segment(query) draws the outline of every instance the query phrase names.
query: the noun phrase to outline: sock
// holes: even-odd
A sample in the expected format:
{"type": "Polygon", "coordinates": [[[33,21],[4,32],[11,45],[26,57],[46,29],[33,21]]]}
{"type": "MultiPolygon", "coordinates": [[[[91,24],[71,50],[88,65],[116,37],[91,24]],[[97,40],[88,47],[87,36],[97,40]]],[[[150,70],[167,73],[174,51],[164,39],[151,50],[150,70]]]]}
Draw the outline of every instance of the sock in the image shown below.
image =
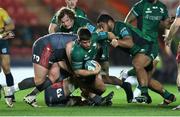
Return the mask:
{"type": "Polygon", "coordinates": [[[170,98],[168,97],[172,94],[167,91],[168,90],[163,89],[163,98],[168,99],[166,98],[170,98]]]}
{"type": "Polygon", "coordinates": [[[15,90],[16,90],[20,89],[18,90],[24,90],[30,88],[35,87],[34,77],[30,77],[28,78],[27,78],[23,80],[19,83],[18,84],[18,88],[16,85],[15,90]]]}
{"type": "Polygon", "coordinates": [[[51,85],[53,83],[48,79],[50,78],[46,78],[46,81],[43,83],[39,85],[36,85],[36,88],[41,92],[42,91],[51,85]]]}
{"type": "Polygon", "coordinates": [[[9,74],[5,74],[6,78],[6,82],[7,86],[13,86],[14,85],[14,81],[13,77],[11,73],[7,73],[9,74]]]}
{"type": "Polygon", "coordinates": [[[148,93],[148,87],[144,86],[142,86],[141,89],[141,93],[144,94],[148,93]]]}
{"type": "Polygon", "coordinates": [[[127,72],[127,75],[130,76],[136,76],[136,72],[134,68],[133,68],[127,72]]]}
{"type": "Polygon", "coordinates": [[[39,93],[41,92],[35,87],[28,95],[32,95],[35,96],[39,93]]]}

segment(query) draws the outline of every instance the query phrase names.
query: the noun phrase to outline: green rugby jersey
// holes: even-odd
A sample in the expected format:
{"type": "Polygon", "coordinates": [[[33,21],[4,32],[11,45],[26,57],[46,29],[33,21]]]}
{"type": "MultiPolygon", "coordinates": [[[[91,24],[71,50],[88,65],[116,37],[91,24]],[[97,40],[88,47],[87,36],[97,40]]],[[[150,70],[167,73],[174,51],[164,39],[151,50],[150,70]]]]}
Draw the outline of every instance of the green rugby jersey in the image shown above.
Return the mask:
{"type": "Polygon", "coordinates": [[[154,4],[150,3],[146,0],[141,0],[141,1],[135,4],[132,9],[133,14],[136,16],[138,21],[137,22],[137,27],[145,34],[151,37],[152,37],[153,41],[157,43],[158,31],[159,26],[161,19],[162,21],[168,18],[168,12],[166,6],[161,2],[159,0],[155,3],[154,4]]]}
{"type": "Polygon", "coordinates": [[[99,40],[104,40],[108,38],[108,33],[106,32],[100,32],[98,33],[92,33],[91,42],[91,44],[90,49],[86,50],[88,49],[85,49],[82,47],[81,46],[77,41],[75,41],[73,47],[72,46],[71,57],[71,64],[73,69],[75,70],[80,69],[84,69],[84,65],[85,61],[90,60],[92,60],[96,58],[97,53],[98,49],[97,51],[98,48],[97,43],[99,40]]]}
{"type": "Polygon", "coordinates": [[[138,29],[134,27],[129,24],[125,24],[124,22],[120,21],[116,21],[112,32],[121,39],[126,36],[130,36],[132,37],[134,41],[142,39],[146,40],[150,42],[152,41],[152,38],[148,36],[143,33],[138,29]]]}

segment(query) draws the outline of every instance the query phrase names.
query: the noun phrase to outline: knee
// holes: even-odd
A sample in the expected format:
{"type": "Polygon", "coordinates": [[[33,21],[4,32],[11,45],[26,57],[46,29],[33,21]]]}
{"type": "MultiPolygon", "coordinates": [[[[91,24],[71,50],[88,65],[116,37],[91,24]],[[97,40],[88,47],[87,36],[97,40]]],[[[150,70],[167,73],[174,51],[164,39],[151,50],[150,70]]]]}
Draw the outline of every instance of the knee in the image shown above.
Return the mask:
{"type": "Polygon", "coordinates": [[[143,67],[143,65],[139,64],[141,63],[136,62],[134,63],[133,64],[133,65],[136,71],[138,71],[142,69],[143,67]]]}
{"type": "Polygon", "coordinates": [[[43,83],[43,82],[46,80],[41,78],[35,77],[34,79],[35,85],[39,85],[43,83]]]}

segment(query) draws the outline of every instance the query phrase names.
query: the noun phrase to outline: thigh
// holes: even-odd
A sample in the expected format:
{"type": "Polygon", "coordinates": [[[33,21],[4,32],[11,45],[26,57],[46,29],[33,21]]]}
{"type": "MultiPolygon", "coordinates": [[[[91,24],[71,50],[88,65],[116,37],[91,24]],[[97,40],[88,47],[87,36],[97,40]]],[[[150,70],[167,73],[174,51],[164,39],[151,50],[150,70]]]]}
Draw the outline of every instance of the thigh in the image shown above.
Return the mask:
{"type": "Polygon", "coordinates": [[[34,80],[36,85],[38,85],[42,84],[45,80],[47,75],[48,75],[48,71],[50,71],[48,69],[38,64],[34,63],[33,62],[34,73],[34,77],[35,75],[34,80]]]}
{"type": "Polygon", "coordinates": [[[60,65],[59,67],[58,63],[53,63],[55,64],[51,65],[51,68],[49,70],[48,76],[52,83],[54,83],[60,76],[60,65]]]}
{"type": "Polygon", "coordinates": [[[145,67],[150,64],[151,60],[151,58],[146,55],[142,53],[139,53],[135,55],[132,61],[133,65],[138,65],[144,67],[145,67]]]}

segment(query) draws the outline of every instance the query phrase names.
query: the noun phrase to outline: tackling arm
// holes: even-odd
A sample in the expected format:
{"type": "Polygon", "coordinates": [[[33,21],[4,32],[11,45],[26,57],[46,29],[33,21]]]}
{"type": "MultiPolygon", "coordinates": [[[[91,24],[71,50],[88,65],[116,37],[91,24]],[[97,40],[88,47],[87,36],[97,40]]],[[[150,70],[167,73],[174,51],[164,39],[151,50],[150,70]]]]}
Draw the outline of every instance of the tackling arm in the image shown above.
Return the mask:
{"type": "Polygon", "coordinates": [[[174,37],[178,30],[180,25],[180,17],[177,17],[174,21],[170,28],[170,31],[168,35],[165,39],[166,44],[168,44],[169,45],[173,37],[174,37]]]}

